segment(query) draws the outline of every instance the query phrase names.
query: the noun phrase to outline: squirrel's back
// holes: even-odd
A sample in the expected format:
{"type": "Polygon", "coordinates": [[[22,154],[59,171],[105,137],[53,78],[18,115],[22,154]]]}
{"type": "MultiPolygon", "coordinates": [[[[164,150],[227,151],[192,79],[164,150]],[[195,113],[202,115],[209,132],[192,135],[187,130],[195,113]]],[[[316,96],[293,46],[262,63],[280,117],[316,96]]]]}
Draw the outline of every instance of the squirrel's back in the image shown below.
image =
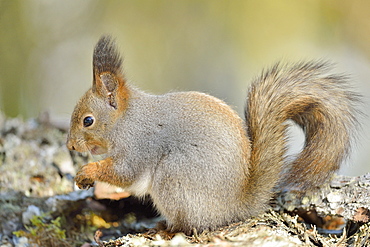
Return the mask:
{"type": "Polygon", "coordinates": [[[252,202],[246,207],[245,202],[241,200],[245,192],[243,184],[248,173],[248,161],[250,157],[250,146],[247,136],[245,123],[231,108],[222,101],[209,95],[197,92],[176,92],[163,95],[150,95],[132,88],[130,101],[124,117],[110,134],[112,139],[117,139],[113,153],[120,156],[131,164],[138,175],[135,183],[128,188],[134,195],[150,194],[155,205],[165,218],[170,229],[189,232],[193,227],[202,230],[241,220],[248,216],[260,211],[262,202],[257,199],[252,202]]]}

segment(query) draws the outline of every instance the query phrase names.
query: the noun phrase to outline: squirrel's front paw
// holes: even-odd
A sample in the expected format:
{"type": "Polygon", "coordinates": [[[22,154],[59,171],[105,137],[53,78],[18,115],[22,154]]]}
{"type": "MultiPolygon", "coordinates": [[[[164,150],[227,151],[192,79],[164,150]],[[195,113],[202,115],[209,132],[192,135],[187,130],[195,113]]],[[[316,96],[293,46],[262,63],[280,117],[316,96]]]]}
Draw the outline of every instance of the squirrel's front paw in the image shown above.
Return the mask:
{"type": "Polygon", "coordinates": [[[80,189],[88,189],[94,186],[94,181],[86,178],[82,178],[84,179],[78,179],[80,180],[75,179],[76,183],[76,184],[79,188],[80,189]]]}
{"type": "Polygon", "coordinates": [[[89,188],[94,186],[94,180],[90,177],[94,174],[91,174],[91,164],[93,164],[94,163],[90,163],[82,167],[81,168],[77,173],[74,180],[75,180],[77,186],[81,189],[89,189],[89,188]]]}

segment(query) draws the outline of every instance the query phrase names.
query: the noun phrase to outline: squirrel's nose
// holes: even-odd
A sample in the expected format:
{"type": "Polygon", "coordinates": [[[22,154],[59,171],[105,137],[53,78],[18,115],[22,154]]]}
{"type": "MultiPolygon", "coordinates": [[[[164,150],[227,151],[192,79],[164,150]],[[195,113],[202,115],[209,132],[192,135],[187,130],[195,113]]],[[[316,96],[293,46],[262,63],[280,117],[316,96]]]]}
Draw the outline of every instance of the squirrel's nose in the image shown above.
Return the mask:
{"type": "Polygon", "coordinates": [[[71,141],[68,139],[66,145],[68,149],[72,151],[73,150],[75,150],[75,148],[71,141]]]}

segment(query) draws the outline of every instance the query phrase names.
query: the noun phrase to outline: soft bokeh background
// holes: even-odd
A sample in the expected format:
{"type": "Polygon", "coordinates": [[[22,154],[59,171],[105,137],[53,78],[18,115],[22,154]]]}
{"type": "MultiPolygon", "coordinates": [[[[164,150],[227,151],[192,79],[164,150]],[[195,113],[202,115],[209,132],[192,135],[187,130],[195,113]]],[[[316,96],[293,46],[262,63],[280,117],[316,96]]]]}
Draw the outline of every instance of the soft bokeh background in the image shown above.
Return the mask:
{"type": "MultiPolygon", "coordinates": [[[[0,109],[8,116],[37,117],[41,112],[49,111],[53,121],[67,122],[77,100],[90,86],[92,78],[91,60],[93,47],[101,34],[111,34],[116,37],[125,59],[124,65],[127,78],[140,88],[158,94],[173,90],[199,90],[215,95],[232,105],[242,115],[248,83],[264,68],[279,60],[290,61],[322,58],[337,62],[337,70],[352,75],[353,84],[365,97],[364,111],[369,115],[370,81],[370,1],[352,0],[279,0],[240,1],[218,0],[155,0],[109,1],[87,0],[0,0],[0,109]]],[[[364,127],[350,162],[351,166],[346,165],[341,172],[350,175],[359,175],[370,171],[369,117],[363,117],[364,127]]]]}

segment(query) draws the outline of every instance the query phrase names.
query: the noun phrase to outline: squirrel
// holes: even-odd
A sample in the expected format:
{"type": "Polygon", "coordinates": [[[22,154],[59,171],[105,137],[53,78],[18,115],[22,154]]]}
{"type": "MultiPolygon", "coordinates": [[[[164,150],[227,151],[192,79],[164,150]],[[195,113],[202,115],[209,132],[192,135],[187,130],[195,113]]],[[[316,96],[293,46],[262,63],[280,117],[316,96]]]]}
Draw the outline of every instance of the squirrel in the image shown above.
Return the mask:
{"type": "Polygon", "coordinates": [[[245,110],[245,120],[241,119],[233,109],[220,99],[200,92],[172,92],[161,95],[152,95],[135,88],[126,81],[122,67],[122,58],[112,36],[102,36],[96,45],[93,54],[93,85],[77,103],[72,115],[66,146],[71,150],[95,154],[105,154],[105,159],[82,166],[75,176],[77,187],[84,189],[91,188],[96,180],[124,188],[136,197],[150,196],[155,207],[165,219],[167,230],[171,232],[186,232],[211,230],[255,216],[268,208],[268,202],[277,188],[297,188],[309,190],[326,182],[348,156],[357,124],[357,104],[360,100],[360,95],[350,90],[346,76],[330,74],[331,65],[323,61],[300,62],[290,65],[276,64],[253,81],[249,89],[245,110]],[[287,143],[287,120],[292,120],[302,128],[305,135],[305,145],[294,161],[286,160],[287,143]]]}

